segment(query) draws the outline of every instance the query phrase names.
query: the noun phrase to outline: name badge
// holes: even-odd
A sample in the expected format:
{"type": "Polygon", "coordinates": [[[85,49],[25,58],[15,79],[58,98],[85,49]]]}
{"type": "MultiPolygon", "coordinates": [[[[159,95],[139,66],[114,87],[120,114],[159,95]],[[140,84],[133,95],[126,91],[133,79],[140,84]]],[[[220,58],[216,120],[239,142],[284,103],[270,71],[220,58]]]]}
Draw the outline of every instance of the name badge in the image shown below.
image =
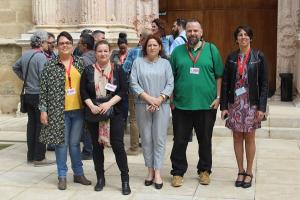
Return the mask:
{"type": "Polygon", "coordinates": [[[235,91],[236,96],[239,96],[245,93],[246,93],[246,91],[245,87],[242,87],[238,89],[235,91]]]}
{"type": "Polygon", "coordinates": [[[66,90],[66,95],[68,96],[75,95],[76,94],[76,90],[74,88],[70,88],[66,90]]]}
{"type": "Polygon", "coordinates": [[[200,70],[199,68],[195,68],[191,67],[190,70],[190,74],[199,74],[200,70]]]}
{"type": "Polygon", "coordinates": [[[115,92],[115,91],[117,87],[117,86],[110,83],[108,83],[105,85],[105,89],[111,91],[111,92],[115,92]]]}

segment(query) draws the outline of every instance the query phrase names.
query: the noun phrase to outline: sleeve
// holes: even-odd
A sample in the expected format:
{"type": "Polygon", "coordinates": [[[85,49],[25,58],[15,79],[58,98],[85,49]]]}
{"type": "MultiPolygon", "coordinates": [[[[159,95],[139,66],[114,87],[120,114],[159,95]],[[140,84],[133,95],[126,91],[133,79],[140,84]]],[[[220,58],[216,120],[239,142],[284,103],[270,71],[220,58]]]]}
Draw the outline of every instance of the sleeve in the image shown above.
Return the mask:
{"type": "Polygon", "coordinates": [[[82,75],[81,73],[80,84],[80,93],[82,101],[83,103],[86,99],[90,99],[90,95],[89,95],[87,86],[88,84],[87,85],[88,80],[87,75],[87,66],[83,71],[82,75]]]}
{"type": "Polygon", "coordinates": [[[119,89],[116,91],[116,95],[120,96],[122,99],[127,95],[128,91],[128,83],[127,76],[122,67],[117,67],[118,71],[117,72],[119,82],[118,80],[118,82],[119,86],[118,84],[119,89]]]}
{"type": "Polygon", "coordinates": [[[260,64],[258,74],[259,91],[260,91],[259,101],[258,110],[263,111],[261,112],[266,112],[266,108],[268,95],[268,74],[267,63],[265,57],[263,53],[262,54],[260,51],[258,55],[262,62],[260,64]]]}
{"type": "Polygon", "coordinates": [[[162,40],[163,48],[166,55],[169,56],[170,54],[169,40],[165,37],[163,37],[162,40]]]}
{"type": "Polygon", "coordinates": [[[138,59],[134,61],[131,72],[130,77],[130,87],[134,94],[134,95],[139,96],[143,91],[144,93],[144,89],[140,86],[138,79],[138,73],[137,69],[138,65],[138,59]]]}
{"type": "Polygon", "coordinates": [[[37,62],[37,65],[39,78],[41,78],[42,73],[45,65],[47,63],[47,59],[42,53],[40,56],[36,58],[37,62]]]}
{"type": "Polygon", "coordinates": [[[230,89],[228,84],[230,81],[230,70],[229,55],[226,60],[226,62],[224,70],[222,82],[221,89],[220,107],[220,111],[229,109],[228,108],[228,89],[230,89]]]}
{"type": "Polygon", "coordinates": [[[213,44],[209,44],[211,45],[212,53],[212,57],[214,64],[214,69],[215,77],[218,78],[223,76],[223,73],[224,69],[222,59],[220,55],[219,51],[215,45],[213,44]]]}
{"type": "Polygon", "coordinates": [[[180,45],[181,44],[183,44],[179,42],[179,40],[183,40],[180,36],[176,38],[172,43],[170,47],[170,54],[172,54],[172,53],[175,48],[176,47],[180,45]]]}
{"type": "Polygon", "coordinates": [[[39,110],[42,112],[47,112],[48,108],[48,86],[49,84],[48,79],[49,81],[48,73],[48,69],[49,65],[47,64],[46,63],[44,70],[42,71],[40,85],[39,105],[39,110]]]}
{"type": "Polygon", "coordinates": [[[171,67],[173,74],[174,79],[176,76],[176,54],[175,56],[176,51],[172,51],[174,52],[171,54],[170,61],[171,67]]]}
{"type": "Polygon", "coordinates": [[[23,79],[22,64],[22,57],[20,57],[12,67],[13,70],[16,75],[22,80],[25,80],[23,79]]]}
{"type": "Polygon", "coordinates": [[[134,52],[133,49],[130,49],[128,53],[127,57],[124,63],[123,64],[123,69],[126,74],[129,75],[131,70],[134,59],[134,54],[133,56],[134,52]]]}
{"type": "Polygon", "coordinates": [[[166,61],[166,85],[163,91],[161,91],[161,93],[166,95],[170,97],[172,94],[174,87],[174,79],[171,66],[169,62],[170,61],[166,61]]]}

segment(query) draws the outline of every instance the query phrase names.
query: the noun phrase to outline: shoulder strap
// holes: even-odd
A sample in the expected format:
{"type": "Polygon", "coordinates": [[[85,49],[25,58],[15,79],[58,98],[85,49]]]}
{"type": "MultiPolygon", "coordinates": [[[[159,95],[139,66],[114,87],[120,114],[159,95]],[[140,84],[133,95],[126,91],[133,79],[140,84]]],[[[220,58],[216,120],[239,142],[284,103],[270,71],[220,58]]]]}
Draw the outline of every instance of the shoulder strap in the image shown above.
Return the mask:
{"type": "Polygon", "coordinates": [[[24,80],[22,89],[21,94],[24,94],[25,87],[27,79],[29,67],[30,62],[36,53],[37,53],[41,51],[37,51],[33,53],[29,59],[28,64],[27,62],[27,67],[24,80]]]}
{"type": "Polygon", "coordinates": [[[184,41],[186,44],[187,40],[184,36],[183,36],[182,35],[180,36],[184,41]]]}
{"type": "Polygon", "coordinates": [[[210,42],[210,52],[212,57],[213,67],[215,67],[215,64],[213,55],[211,46],[212,46],[210,42]]]}

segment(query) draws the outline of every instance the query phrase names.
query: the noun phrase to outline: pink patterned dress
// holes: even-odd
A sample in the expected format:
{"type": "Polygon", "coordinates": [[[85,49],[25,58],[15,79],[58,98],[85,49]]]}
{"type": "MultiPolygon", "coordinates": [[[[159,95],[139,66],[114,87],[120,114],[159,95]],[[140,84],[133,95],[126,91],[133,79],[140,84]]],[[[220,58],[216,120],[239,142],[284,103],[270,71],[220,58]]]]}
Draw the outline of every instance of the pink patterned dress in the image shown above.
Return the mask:
{"type": "MultiPolygon", "coordinates": [[[[226,122],[225,126],[235,132],[251,133],[251,132],[255,131],[255,129],[261,128],[261,123],[256,118],[256,116],[257,106],[255,105],[250,106],[247,74],[247,70],[244,70],[244,73],[242,77],[239,75],[238,70],[236,74],[236,79],[235,90],[245,86],[246,92],[238,96],[235,95],[234,99],[234,103],[228,105],[228,113],[229,111],[228,119],[226,122]],[[242,78],[245,81],[241,81],[242,78]]],[[[244,58],[244,54],[239,54],[241,60],[245,59],[244,58]]]]}

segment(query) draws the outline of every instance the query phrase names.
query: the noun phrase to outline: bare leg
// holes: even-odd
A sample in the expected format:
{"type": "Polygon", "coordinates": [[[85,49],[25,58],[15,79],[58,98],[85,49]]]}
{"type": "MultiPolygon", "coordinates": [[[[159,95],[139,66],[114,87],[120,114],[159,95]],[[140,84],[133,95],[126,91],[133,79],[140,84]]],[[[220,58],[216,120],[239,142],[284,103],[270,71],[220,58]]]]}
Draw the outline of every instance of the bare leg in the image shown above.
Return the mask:
{"type": "Polygon", "coordinates": [[[153,180],[154,176],[154,169],[152,168],[148,168],[148,174],[146,178],[146,180],[151,181],[153,180]]]}
{"type": "MultiPolygon", "coordinates": [[[[255,155],[256,148],[255,141],[255,131],[251,133],[245,133],[245,147],[246,151],[247,167],[246,173],[252,175],[253,175],[253,163],[255,155]]],[[[246,182],[250,182],[251,178],[252,177],[246,176],[244,181],[246,182]]]]}
{"type": "MultiPolygon", "coordinates": [[[[234,149],[237,163],[239,172],[240,173],[244,172],[243,162],[244,148],[243,142],[244,140],[244,134],[240,132],[233,132],[233,135],[234,149]]],[[[243,181],[244,177],[245,176],[239,175],[237,179],[239,181],[243,181]]]]}
{"type": "Polygon", "coordinates": [[[155,175],[155,179],[154,182],[158,184],[161,184],[163,182],[161,177],[160,170],[159,169],[155,169],[154,171],[155,175]]]}

